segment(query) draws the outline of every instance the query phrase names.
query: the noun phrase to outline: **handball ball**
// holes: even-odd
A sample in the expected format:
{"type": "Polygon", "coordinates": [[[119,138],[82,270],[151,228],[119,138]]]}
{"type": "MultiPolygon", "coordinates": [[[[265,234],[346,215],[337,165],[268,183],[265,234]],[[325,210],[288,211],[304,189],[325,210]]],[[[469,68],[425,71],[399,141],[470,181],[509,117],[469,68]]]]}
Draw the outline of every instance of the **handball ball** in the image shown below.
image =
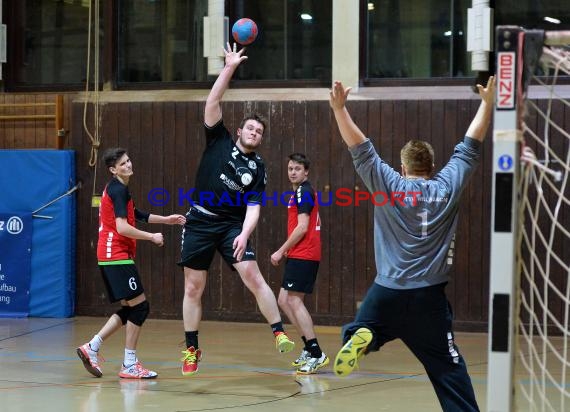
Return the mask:
{"type": "Polygon", "coordinates": [[[255,22],[248,18],[241,18],[235,22],[232,28],[232,34],[235,41],[240,44],[245,46],[250,44],[256,39],[258,32],[257,26],[255,22]]]}

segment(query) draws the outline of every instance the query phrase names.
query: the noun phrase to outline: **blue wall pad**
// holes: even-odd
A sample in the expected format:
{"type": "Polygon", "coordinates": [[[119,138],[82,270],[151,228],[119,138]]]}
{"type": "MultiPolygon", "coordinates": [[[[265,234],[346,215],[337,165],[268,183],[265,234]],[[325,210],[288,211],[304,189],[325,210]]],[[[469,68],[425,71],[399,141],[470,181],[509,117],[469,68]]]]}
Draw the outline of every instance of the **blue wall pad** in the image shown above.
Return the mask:
{"type": "MultiPolygon", "coordinates": [[[[75,303],[75,277],[76,219],[76,193],[73,192],[39,211],[35,215],[48,216],[52,218],[33,217],[29,315],[36,317],[69,317],[74,315],[75,303]]],[[[67,192],[75,186],[75,152],[68,150],[0,150],[0,211],[5,213],[16,212],[33,212],[67,192]]]]}

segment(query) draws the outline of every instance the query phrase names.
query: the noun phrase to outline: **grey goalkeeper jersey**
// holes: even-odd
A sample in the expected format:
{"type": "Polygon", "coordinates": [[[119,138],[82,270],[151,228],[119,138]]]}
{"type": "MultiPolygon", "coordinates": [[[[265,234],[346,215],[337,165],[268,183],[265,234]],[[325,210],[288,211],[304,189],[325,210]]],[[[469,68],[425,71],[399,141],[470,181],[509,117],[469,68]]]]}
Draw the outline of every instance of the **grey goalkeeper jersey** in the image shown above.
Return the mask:
{"type": "Polygon", "coordinates": [[[454,252],[454,237],[458,219],[458,208],[461,194],[479,162],[481,142],[466,136],[463,141],[456,146],[454,153],[444,168],[431,179],[406,179],[382,160],[369,140],[349,149],[357,172],[370,192],[375,203],[374,212],[374,242],[377,271],[375,282],[382,286],[394,289],[410,289],[430,286],[447,282],[454,252]]]}

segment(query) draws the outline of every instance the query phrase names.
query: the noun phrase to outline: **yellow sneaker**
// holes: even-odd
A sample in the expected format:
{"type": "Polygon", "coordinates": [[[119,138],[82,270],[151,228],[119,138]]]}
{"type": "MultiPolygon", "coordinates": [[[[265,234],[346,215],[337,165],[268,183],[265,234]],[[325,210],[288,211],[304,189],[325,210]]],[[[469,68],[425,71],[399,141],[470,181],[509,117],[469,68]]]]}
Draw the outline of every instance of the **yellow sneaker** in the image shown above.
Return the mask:
{"type": "Polygon", "coordinates": [[[304,348],[298,358],[291,362],[291,364],[292,366],[297,368],[305,364],[310,357],[310,353],[306,350],[304,348]]]}
{"type": "Polygon", "coordinates": [[[371,330],[367,328],[359,328],[340,350],[337,354],[334,363],[334,373],[338,376],[346,376],[350,374],[357,365],[358,359],[363,355],[366,348],[369,345],[373,338],[371,330]]]}
{"type": "Polygon", "coordinates": [[[291,340],[289,338],[285,332],[276,332],[275,335],[275,340],[276,348],[282,353],[287,353],[293,350],[295,346],[295,343],[291,340]]]}

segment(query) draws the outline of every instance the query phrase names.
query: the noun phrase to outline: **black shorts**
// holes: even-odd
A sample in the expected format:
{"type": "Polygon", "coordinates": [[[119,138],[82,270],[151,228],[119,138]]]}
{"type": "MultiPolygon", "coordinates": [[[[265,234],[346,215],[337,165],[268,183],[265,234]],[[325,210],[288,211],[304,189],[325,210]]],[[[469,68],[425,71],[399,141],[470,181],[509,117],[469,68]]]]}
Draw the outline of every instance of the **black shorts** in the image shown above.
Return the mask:
{"type": "MultiPolygon", "coordinates": [[[[218,250],[224,259],[233,269],[233,264],[239,263],[233,256],[234,251],[233,246],[234,239],[242,232],[242,222],[233,221],[221,216],[211,216],[192,208],[186,215],[186,223],[184,227],[182,235],[181,258],[177,265],[197,270],[208,270],[211,264],[216,250],[218,250]]],[[[256,261],[256,256],[249,240],[241,261],[256,261]]]]}
{"type": "Polygon", "coordinates": [[[124,299],[125,300],[130,300],[142,294],[144,290],[138,271],[134,263],[129,264],[129,263],[116,264],[104,262],[103,263],[99,262],[99,267],[108,293],[109,299],[111,303],[124,299]]]}
{"type": "Polygon", "coordinates": [[[287,258],[285,268],[282,285],[283,289],[308,294],[312,293],[316,279],[319,265],[318,261],[307,260],[291,258],[287,258]]]}

